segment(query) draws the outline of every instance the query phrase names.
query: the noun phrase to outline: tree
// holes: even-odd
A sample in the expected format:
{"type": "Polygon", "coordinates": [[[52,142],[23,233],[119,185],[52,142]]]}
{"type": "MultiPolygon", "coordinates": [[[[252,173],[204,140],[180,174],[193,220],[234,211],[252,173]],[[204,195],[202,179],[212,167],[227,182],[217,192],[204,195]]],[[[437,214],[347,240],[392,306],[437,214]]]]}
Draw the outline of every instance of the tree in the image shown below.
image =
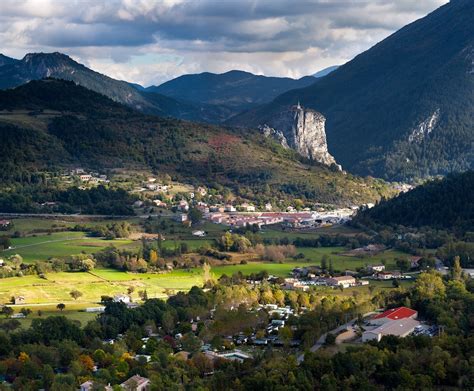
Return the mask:
{"type": "Polygon", "coordinates": [[[463,272],[460,262],[460,258],[459,256],[455,256],[454,259],[453,266],[451,270],[451,278],[458,281],[462,280],[462,276],[463,272]]]}
{"type": "Polygon", "coordinates": [[[74,289],[75,290],[73,290],[69,293],[71,297],[75,300],[76,300],[80,297],[83,296],[83,293],[79,291],[74,289]]]}
{"type": "Polygon", "coordinates": [[[446,291],[445,285],[444,285],[441,277],[438,273],[434,272],[426,272],[420,274],[415,283],[414,291],[417,298],[421,300],[431,299],[438,298],[444,298],[446,291]]]}
{"type": "Polygon", "coordinates": [[[327,271],[328,267],[328,257],[325,253],[325,256],[324,254],[321,260],[321,268],[323,271],[327,271]]]}
{"type": "Polygon", "coordinates": [[[283,342],[285,346],[289,346],[290,343],[293,338],[293,332],[289,326],[284,326],[286,327],[281,327],[278,332],[279,339],[283,342]]]}
{"type": "Polygon", "coordinates": [[[203,280],[204,286],[206,286],[210,283],[211,283],[213,279],[212,278],[211,271],[211,267],[207,262],[203,264],[203,280]]]}
{"type": "Polygon", "coordinates": [[[27,308],[23,308],[20,310],[20,314],[21,313],[26,317],[31,314],[32,310],[31,312],[31,309],[27,308]]]}
{"type": "Polygon", "coordinates": [[[135,287],[131,286],[130,285],[127,289],[127,294],[130,295],[135,291],[135,287]]]}
{"type": "Polygon", "coordinates": [[[325,341],[325,345],[330,346],[335,345],[336,340],[336,336],[335,335],[331,333],[327,333],[325,341]]]}
{"type": "Polygon", "coordinates": [[[394,279],[392,282],[392,286],[395,288],[399,288],[400,287],[400,283],[398,279],[394,279]]]}
{"type": "Polygon", "coordinates": [[[194,208],[190,208],[188,214],[188,218],[191,222],[193,224],[198,224],[201,220],[203,216],[202,212],[198,209],[193,207],[194,208]]]}
{"type": "Polygon", "coordinates": [[[191,353],[195,353],[199,351],[202,345],[202,344],[201,340],[191,333],[187,333],[182,337],[181,342],[183,349],[183,350],[187,351],[191,353]]]}
{"type": "Polygon", "coordinates": [[[66,307],[65,304],[61,303],[60,303],[58,304],[57,304],[56,308],[62,312],[66,307]]]}
{"type": "Polygon", "coordinates": [[[0,312],[7,318],[13,315],[14,311],[11,307],[5,306],[1,309],[1,311],[0,312]]]}
{"type": "Polygon", "coordinates": [[[148,300],[148,296],[146,288],[145,290],[142,290],[138,291],[138,294],[140,298],[144,301],[147,301],[148,300]]]}

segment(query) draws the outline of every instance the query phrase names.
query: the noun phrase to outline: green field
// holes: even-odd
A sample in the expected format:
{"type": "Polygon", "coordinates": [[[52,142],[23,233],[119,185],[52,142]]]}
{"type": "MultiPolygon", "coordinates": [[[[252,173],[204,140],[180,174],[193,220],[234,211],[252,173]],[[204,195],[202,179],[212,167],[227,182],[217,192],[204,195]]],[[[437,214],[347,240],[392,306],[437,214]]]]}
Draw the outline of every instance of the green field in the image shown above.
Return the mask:
{"type": "Polygon", "coordinates": [[[83,232],[60,232],[47,235],[42,235],[17,238],[12,239],[12,249],[6,251],[0,252],[0,256],[5,258],[12,255],[17,254],[21,255],[26,263],[41,260],[46,260],[52,257],[63,257],[83,252],[88,253],[93,253],[112,245],[118,247],[132,247],[136,245],[132,240],[126,239],[106,240],[98,238],[87,238],[83,232]]]}
{"type": "Polygon", "coordinates": [[[298,248],[296,252],[305,254],[305,258],[313,264],[319,265],[324,254],[332,261],[334,269],[339,271],[350,270],[354,270],[357,268],[364,267],[367,265],[381,264],[383,260],[386,265],[386,269],[391,270],[396,269],[395,258],[406,258],[408,254],[398,251],[388,250],[376,255],[362,258],[353,257],[342,255],[340,255],[348,250],[342,247],[322,247],[320,248],[298,248]]]}

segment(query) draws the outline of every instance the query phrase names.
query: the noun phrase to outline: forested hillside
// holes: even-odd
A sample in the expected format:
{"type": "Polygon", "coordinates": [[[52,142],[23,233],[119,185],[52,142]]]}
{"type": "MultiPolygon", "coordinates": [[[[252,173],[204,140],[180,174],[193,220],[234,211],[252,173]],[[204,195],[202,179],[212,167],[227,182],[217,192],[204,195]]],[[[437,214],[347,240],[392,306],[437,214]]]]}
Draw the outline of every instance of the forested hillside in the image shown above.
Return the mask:
{"type": "Polygon", "coordinates": [[[402,225],[414,227],[426,226],[443,229],[455,229],[463,231],[472,231],[474,227],[474,170],[462,174],[450,175],[444,179],[431,181],[395,198],[382,202],[373,208],[365,211],[359,215],[357,220],[361,222],[370,221],[386,225],[402,225]]]}
{"type": "Polygon", "coordinates": [[[309,165],[302,161],[293,152],[288,151],[258,135],[242,133],[228,129],[145,115],[121,105],[101,95],[69,82],[49,79],[42,81],[33,81],[16,89],[0,92],[0,157],[0,178],[3,183],[22,183],[30,181],[36,169],[40,170],[79,166],[94,169],[150,169],[169,174],[178,179],[194,183],[205,183],[229,187],[242,196],[252,198],[295,197],[320,202],[343,203],[364,202],[377,199],[382,194],[390,193],[388,187],[380,181],[371,179],[362,179],[331,170],[319,165],[309,165]]]}
{"type": "Polygon", "coordinates": [[[309,87],[288,92],[278,97],[271,103],[232,119],[231,123],[254,128],[265,123],[283,109],[300,101],[302,105],[319,111],[326,117],[327,135],[330,152],[342,166],[353,172],[400,180],[464,170],[474,168],[474,2],[470,0],[453,0],[426,17],[410,24],[309,87]]]}

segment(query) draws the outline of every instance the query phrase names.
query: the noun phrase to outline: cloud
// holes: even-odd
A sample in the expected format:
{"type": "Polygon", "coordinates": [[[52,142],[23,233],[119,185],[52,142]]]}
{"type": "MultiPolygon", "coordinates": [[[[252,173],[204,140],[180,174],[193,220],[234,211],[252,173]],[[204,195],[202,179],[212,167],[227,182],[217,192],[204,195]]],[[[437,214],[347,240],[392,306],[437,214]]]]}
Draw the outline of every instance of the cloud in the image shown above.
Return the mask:
{"type": "Polygon", "coordinates": [[[404,25],[421,17],[447,2],[447,0],[230,0],[223,1],[211,0],[109,0],[105,1],[87,0],[2,0],[0,19],[0,42],[5,54],[18,57],[32,51],[62,51],[99,71],[115,77],[145,84],[157,84],[184,73],[205,71],[222,72],[232,69],[241,69],[261,74],[300,77],[331,65],[344,63],[404,25]]]}

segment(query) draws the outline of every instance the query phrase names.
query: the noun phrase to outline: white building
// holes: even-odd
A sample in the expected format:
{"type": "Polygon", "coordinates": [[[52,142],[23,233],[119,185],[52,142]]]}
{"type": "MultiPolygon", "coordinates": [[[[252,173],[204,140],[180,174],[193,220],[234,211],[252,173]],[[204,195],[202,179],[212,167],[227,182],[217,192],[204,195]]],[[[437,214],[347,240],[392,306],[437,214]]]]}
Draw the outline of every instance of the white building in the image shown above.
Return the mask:
{"type": "Polygon", "coordinates": [[[354,277],[348,276],[342,276],[338,277],[333,277],[328,279],[328,284],[332,286],[341,286],[344,288],[348,288],[356,285],[356,280],[354,277]]]}
{"type": "Polygon", "coordinates": [[[406,319],[394,320],[386,323],[372,330],[365,331],[362,336],[362,341],[365,342],[374,340],[379,342],[383,336],[391,335],[403,338],[411,334],[420,323],[416,320],[411,318],[404,318],[406,319]]]}
{"type": "Polygon", "coordinates": [[[131,299],[130,296],[123,294],[118,294],[114,296],[113,299],[114,302],[121,302],[126,304],[131,303],[131,299]]]}

